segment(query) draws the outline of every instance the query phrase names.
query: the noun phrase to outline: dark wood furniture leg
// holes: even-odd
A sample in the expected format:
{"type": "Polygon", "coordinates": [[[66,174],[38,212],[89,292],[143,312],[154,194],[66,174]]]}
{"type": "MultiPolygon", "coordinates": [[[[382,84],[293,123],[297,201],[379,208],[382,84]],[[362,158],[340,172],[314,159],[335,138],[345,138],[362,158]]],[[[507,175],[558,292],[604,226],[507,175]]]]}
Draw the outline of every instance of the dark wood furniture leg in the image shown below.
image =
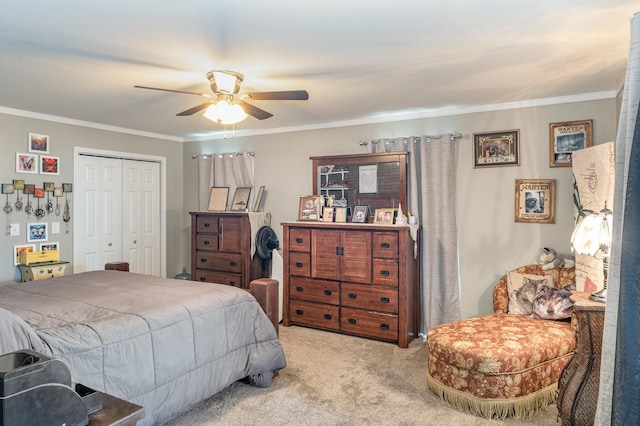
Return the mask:
{"type": "Polygon", "coordinates": [[[279,311],[278,306],[279,284],[277,280],[266,278],[262,278],[251,281],[250,286],[250,291],[256,299],[273,324],[277,333],[279,334],[279,311]]]}

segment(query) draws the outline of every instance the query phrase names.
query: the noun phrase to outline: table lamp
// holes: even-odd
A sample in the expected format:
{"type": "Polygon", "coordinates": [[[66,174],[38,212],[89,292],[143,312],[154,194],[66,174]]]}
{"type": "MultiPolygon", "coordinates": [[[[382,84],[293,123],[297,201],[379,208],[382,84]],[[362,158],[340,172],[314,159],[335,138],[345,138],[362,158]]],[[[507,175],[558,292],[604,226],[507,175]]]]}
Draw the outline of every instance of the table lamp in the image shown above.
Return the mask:
{"type": "Polygon", "coordinates": [[[589,299],[600,302],[606,302],[609,265],[609,251],[611,247],[612,231],[612,211],[607,208],[606,201],[604,207],[600,212],[596,213],[584,210],[585,216],[579,221],[574,230],[571,239],[572,250],[577,254],[588,255],[603,260],[603,290],[590,294],[589,299]]]}

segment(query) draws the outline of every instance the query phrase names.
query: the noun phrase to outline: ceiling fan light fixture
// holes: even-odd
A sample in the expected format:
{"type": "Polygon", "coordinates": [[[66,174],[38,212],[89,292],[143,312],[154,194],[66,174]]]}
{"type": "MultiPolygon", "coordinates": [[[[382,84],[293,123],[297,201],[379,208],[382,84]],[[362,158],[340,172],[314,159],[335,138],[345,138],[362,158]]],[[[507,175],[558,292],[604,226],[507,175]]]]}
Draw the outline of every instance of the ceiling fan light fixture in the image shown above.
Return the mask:
{"type": "Polygon", "coordinates": [[[242,74],[231,71],[214,70],[207,73],[207,77],[210,82],[211,87],[214,93],[218,93],[237,94],[239,90],[244,77],[242,74]]]}
{"type": "Polygon", "coordinates": [[[207,108],[203,115],[208,119],[214,122],[224,124],[235,124],[247,118],[247,115],[240,105],[235,103],[230,103],[225,100],[221,100],[214,104],[213,104],[207,108]]]}

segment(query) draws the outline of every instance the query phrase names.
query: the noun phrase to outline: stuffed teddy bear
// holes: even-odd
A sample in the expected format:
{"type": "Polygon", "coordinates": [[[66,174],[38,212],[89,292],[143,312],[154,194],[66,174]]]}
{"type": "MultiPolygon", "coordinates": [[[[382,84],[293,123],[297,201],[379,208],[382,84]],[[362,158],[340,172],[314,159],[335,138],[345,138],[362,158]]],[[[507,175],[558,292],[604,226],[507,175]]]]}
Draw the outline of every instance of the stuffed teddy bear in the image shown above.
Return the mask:
{"type": "Polygon", "coordinates": [[[559,267],[570,268],[575,266],[575,259],[573,255],[565,254],[561,254],[557,253],[554,249],[545,247],[540,255],[539,260],[539,264],[542,265],[542,269],[545,270],[551,269],[559,267]]]}

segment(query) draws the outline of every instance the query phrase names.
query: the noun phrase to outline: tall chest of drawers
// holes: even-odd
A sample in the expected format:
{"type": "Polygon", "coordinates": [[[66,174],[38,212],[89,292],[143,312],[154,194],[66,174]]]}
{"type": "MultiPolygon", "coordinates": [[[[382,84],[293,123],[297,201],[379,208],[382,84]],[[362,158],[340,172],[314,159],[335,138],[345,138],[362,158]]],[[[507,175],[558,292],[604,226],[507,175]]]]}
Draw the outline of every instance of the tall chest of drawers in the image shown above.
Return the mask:
{"type": "Polygon", "coordinates": [[[364,224],[345,224],[305,222],[283,223],[283,275],[284,302],[283,326],[295,324],[398,343],[400,347],[406,348],[411,340],[416,337],[419,329],[419,278],[417,245],[412,237],[409,226],[391,226],[364,224]]]}
{"type": "Polygon", "coordinates": [[[197,281],[219,283],[249,289],[251,280],[268,277],[268,265],[256,256],[252,256],[251,247],[259,224],[266,223],[269,216],[265,213],[223,212],[212,213],[208,212],[191,212],[191,270],[192,280],[197,281]],[[253,214],[254,220],[250,220],[253,214]]]}

